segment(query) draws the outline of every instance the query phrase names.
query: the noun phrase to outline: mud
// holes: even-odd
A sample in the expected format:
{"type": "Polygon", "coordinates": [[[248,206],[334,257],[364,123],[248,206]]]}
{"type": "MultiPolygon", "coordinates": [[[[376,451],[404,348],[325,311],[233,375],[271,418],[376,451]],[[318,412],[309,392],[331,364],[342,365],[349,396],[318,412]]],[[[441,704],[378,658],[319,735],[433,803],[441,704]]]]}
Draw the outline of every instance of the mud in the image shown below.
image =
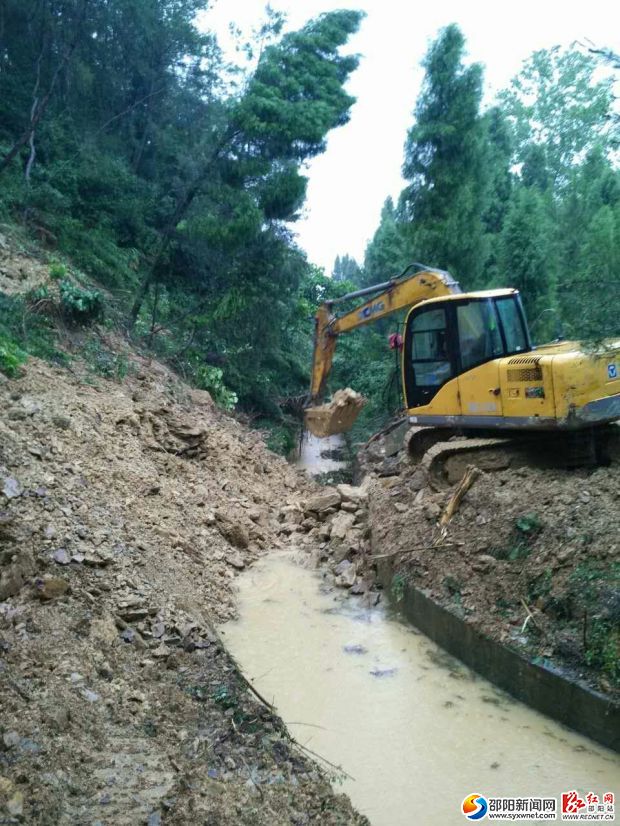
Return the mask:
{"type": "MultiPolygon", "coordinates": [[[[390,556],[398,575],[491,638],[525,653],[529,658],[556,663],[617,700],[620,694],[620,465],[574,470],[520,467],[480,473],[443,530],[440,523],[457,484],[438,488],[422,467],[397,454],[391,457],[391,476],[383,478],[371,470],[372,485],[369,500],[369,525],[373,556],[390,556]]],[[[366,465],[378,469],[386,463],[385,453],[366,465]]]]}
{"type": "Polygon", "coordinates": [[[323,569],[313,572],[302,567],[308,556],[280,554],[266,556],[236,581],[239,591],[240,619],[222,627],[224,641],[262,694],[272,699],[295,738],[343,769],[342,787],[374,826],[447,826],[462,823],[461,802],[470,789],[489,794],[559,796],[563,788],[614,790],[620,766],[619,757],[527,708],[473,673],[410,627],[398,621],[385,606],[365,607],[359,597],[347,599],[346,592],[327,584],[323,569]]]}
{"type": "Polygon", "coordinates": [[[345,797],[334,793],[321,769],[292,743],[280,720],[252,694],[213,630],[214,623],[236,616],[232,582],[239,571],[287,540],[282,511],[314,490],[307,478],[265,449],[261,436],[215,409],[208,394],[188,388],[165,368],[132,354],[129,378],[122,385],[92,377],[76,359],[69,372],[30,358],[22,378],[0,381],[0,821],[39,824],[215,823],[219,824],[364,823],[345,797]]]}

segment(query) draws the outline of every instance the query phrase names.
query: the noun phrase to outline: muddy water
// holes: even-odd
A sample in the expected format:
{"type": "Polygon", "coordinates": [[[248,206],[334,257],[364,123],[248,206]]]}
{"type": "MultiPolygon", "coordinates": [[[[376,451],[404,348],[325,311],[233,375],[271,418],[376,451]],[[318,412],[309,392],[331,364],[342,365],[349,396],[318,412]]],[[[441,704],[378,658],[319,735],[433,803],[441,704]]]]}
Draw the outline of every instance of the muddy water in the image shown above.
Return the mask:
{"type": "Polygon", "coordinates": [[[308,431],[304,431],[300,447],[300,454],[296,462],[296,466],[313,476],[333,471],[346,469],[347,465],[346,461],[329,458],[332,452],[342,451],[345,445],[343,436],[339,434],[324,438],[317,438],[308,431]]]}
{"type": "Polygon", "coordinates": [[[559,796],[566,790],[620,793],[620,758],[517,703],[443,653],[426,638],[377,608],[369,610],[325,587],[318,574],[296,565],[289,557],[272,554],[238,579],[240,620],[222,628],[227,645],[262,694],[272,700],[295,738],[351,774],[341,787],[374,826],[448,826],[467,822],[459,810],[466,794],[559,796]]]}

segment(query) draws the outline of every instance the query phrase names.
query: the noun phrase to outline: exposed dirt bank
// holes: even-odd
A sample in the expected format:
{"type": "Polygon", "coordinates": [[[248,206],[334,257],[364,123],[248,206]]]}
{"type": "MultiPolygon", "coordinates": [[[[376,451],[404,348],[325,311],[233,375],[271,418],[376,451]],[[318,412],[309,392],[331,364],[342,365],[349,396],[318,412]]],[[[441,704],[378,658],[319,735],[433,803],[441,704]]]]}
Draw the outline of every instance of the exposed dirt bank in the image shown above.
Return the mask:
{"type": "Polygon", "coordinates": [[[290,741],[280,721],[252,696],[212,629],[212,623],[235,615],[231,583],[237,572],[286,538],[281,512],[312,493],[311,483],[263,446],[260,436],[214,409],[208,394],[190,390],[165,369],[132,356],[134,371],[122,385],[102,380],[90,387],[74,361],[72,373],[31,358],[21,379],[0,379],[0,821],[39,824],[252,824],[364,824],[344,796],[335,795],[323,774],[290,741]]]}
{"type": "Polygon", "coordinates": [[[487,635],[534,658],[549,660],[582,677],[617,700],[620,689],[620,468],[618,464],[586,470],[545,470],[523,467],[479,474],[443,531],[439,524],[456,486],[438,491],[422,469],[401,456],[390,459],[390,476],[374,478],[369,497],[369,522],[373,555],[392,555],[398,572],[394,588],[402,577],[487,635]]]}

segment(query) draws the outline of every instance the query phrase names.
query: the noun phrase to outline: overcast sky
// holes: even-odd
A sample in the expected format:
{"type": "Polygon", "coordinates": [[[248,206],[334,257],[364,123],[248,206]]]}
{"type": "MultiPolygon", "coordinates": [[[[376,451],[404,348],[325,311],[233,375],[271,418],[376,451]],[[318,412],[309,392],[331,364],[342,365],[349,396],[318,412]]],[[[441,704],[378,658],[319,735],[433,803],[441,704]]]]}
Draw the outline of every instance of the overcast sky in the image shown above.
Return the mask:
{"type": "MultiPolygon", "coordinates": [[[[311,162],[306,173],[309,177],[308,196],[302,219],[295,226],[300,244],[312,262],[324,267],[329,275],[336,255],[347,253],[362,262],[366,244],[376,230],[383,201],[389,195],[397,197],[403,185],[400,175],[404,142],[423,75],[419,63],[441,27],[456,21],[466,37],[469,60],[484,63],[487,102],[516,75],[522,63],[534,50],[586,39],[619,51],[620,4],[611,0],[564,0],[523,0],[512,4],[479,0],[434,0],[416,3],[393,0],[271,0],[272,8],[287,12],[289,28],[298,28],[315,15],[338,8],[362,9],[368,15],[347,50],[362,55],[360,66],[349,82],[348,89],[357,99],[348,124],[330,133],[326,152],[311,162]]],[[[217,0],[201,21],[204,26],[216,30],[225,44],[228,24],[233,21],[247,30],[263,18],[264,0],[217,0]]]]}

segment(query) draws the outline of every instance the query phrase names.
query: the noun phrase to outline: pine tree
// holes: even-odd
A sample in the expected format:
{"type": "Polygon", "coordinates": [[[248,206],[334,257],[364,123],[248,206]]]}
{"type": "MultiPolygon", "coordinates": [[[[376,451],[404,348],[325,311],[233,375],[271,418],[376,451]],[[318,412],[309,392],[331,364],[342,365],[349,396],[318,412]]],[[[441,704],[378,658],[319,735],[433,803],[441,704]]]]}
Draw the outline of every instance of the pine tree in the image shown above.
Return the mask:
{"type": "Polygon", "coordinates": [[[553,318],[556,308],[556,254],[553,236],[553,231],[544,197],[533,187],[518,187],[502,230],[500,261],[504,285],[519,289],[534,337],[538,343],[552,335],[557,326],[553,318]]]}
{"type": "Polygon", "coordinates": [[[453,24],[444,29],[429,51],[423,63],[426,73],[422,91],[415,108],[415,123],[409,132],[405,148],[403,175],[409,183],[400,198],[400,215],[409,226],[407,243],[410,259],[451,270],[467,288],[480,283],[485,259],[482,217],[484,212],[487,181],[484,158],[484,124],[479,112],[482,94],[482,70],[479,64],[464,66],[465,41],[461,31],[453,24]]]}
{"type": "Polygon", "coordinates": [[[366,286],[383,282],[401,273],[407,264],[403,229],[398,222],[395,208],[392,200],[389,196],[382,207],[380,223],[373,237],[367,246],[365,254],[363,282],[366,286]]]}

